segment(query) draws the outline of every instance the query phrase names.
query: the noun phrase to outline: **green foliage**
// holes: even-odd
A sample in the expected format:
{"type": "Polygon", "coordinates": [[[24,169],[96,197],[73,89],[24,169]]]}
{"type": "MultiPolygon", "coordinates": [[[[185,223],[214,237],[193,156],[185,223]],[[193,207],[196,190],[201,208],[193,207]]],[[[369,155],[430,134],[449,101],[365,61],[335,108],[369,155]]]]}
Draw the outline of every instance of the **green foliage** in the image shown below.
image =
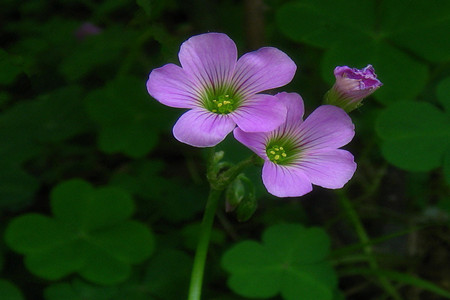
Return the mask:
{"type": "Polygon", "coordinates": [[[94,70],[97,72],[103,68],[107,70],[108,65],[114,62],[124,55],[128,45],[136,38],[134,33],[119,27],[112,27],[105,30],[100,34],[87,37],[73,48],[70,54],[66,56],[60,67],[61,73],[70,81],[74,81],[79,80],[94,70]]]}
{"type": "Polygon", "coordinates": [[[426,65],[414,57],[419,56],[423,59],[435,62],[444,62],[450,58],[450,42],[448,38],[441,37],[450,35],[450,3],[444,0],[436,1],[431,5],[425,1],[416,0],[412,1],[396,0],[384,0],[380,8],[375,0],[368,1],[320,0],[322,1],[301,0],[287,3],[281,7],[277,13],[277,24],[281,31],[288,37],[295,41],[305,43],[326,49],[322,62],[322,73],[324,78],[333,83],[332,71],[336,65],[348,65],[358,67],[363,67],[369,63],[373,64],[384,85],[374,96],[385,105],[395,101],[414,99],[424,89],[428,76],[428,71],[426,65]],[[383,13],[377,13],[378,8],[383,13]]]}
{"type": "Polygon", "coordinates": [[[86,103],[88,111],[92,119],[100,125],[100,130],[98,142],[100,148],[107,153],[113,153],[122,152],[132,157],[142,157],[155,147],[158,140],[158,132],[166,127],[167,121],[164,114],[159,111],[155,110],[157,104],[150,101],[143,81],[132,77],[124,77],[110,82],[103,88],[93,91],[87,96],[86,103]]]}
{"type": "Polygon", "coordinates": [[[32,176],[28,174],[21,168],[14,164],[0,161],[0,169],[2,170],[0,173],[0,209],[5,208],[18,208],[30,202],[39,185],[36,179],[32,176]]]}
{"type": "Polygon", "coordinates": [[[2,279],[0,279],[0,291],[1,299],[4,300],[21,300],[25,299],[22,294],[20,290],[13,284],[6,280],[2,279]]]}
{"type": "Polygon", "coordinates": [[[8,143],[0,150],[1,156],[0,160],[8,158],[8,161],[22,162],[38,154],[42,144],[51,143],[55,143],[63,141],[85,132],[90,128],[91,124],[84,110],[82,99],[82,88],[70,85],[41,96],[34,100],[21,102],[13,106],[6,112],[0,116],[0,138],[8,143]]]}
{"type": "Polygon", "coordinates": [[[228,282],[229,287],[237,293],[246,297],[257,298],[271,298],[280,292],[284,299],[312,299],[332,299],[337,281],[333,268],[326,259],[329,253],[330,243],[329,236],[320,228],[305,228],[300,225],[275,225],[265,230],[262,238],[263,244],[252,241],[244,241],[237,244],[227,251],[222,258],[222,265],[231,275],[228,282]]]}
{"type": "Polygon", "coordinates": [[[411,285],[421,289],[430,291],[437,295],[441,296],[447,299],[450,299],[450,292],[441,288],[438,286],[426,280],[422,279],[410,274],[392,271],[382,270],[377,270],[361,268],[351,269],[345,270],[342,272],[346,275],[360,274],[369,275],[381,275],[400,283],[405,284],[411,285]]]}
{"type": "Polygon", "coordinates": [[[163,162],[146,160],[139,161],[129,166],[130,170],[126,173],[118,173],[111,177],[110,184],[120,187],[127,190],[132,194],[144,200],[146,207],[161,217],[171,222],[178,222],[190,220],[203,209],[205,200],[207,195],[201,186],[189,185],[179,180],[171,179],[166,178],[160,175],[161,172],[165,166],[163,162]],[[179,186],[174,190],[173,186],[179,186]]]}
{"type": "Polygon", "coordinates": [[[170,249],[166,249],[156,254],[149,262],[143,275],[138,278],[134,277],[121,285],[111,286],[98,286],[81,281],[76,279],[69,283],[62,283],[54,284],[45,290],[45,300],[58,300],[62,299],[73,300],[124,300],[122,299],[133,300],[160,299],[173,300],[183,299],[186,294],[192,260],[188,255],[181,251],[170,249]]]}
{"type": "Polygon", "coordinates": [[[442,165],[444,153],[446,152],[450,144],[450,126],[448,115],[429,103],[421,102],[399,102],[392,105],[382,112],[377,120],[376,129],[379,135],[383,140],[381,148],[384,157],[391,163],[401,168],[412,171],[428,171],[442,165]]]}
{"type": "Polygon", "coordinates": [[[144,224],[134,221],[128,220],[134,211],[133,201],[127,193],[117,188],[107,187],[95,189],[87,182],[75,179],[62,183],[53,189],[51,199],[53,218],[38,214],[32,213],[20,216],[11,221],[6,231],[6,242],[14,251],[24,254],[26,267],[33,273],[41,277],[52,280],[61,278],[74,272],[91,281],[99,283],[108,284],[120,282],[129,277],[131,270],[130,264],[140,263],[150,256],[154,246],[153,236],[144,224]]]}
{"type": "Polygon", "coordinates": [[[20,66],[15,60],[14,58],[9,55],[6,51],[1,48],[0,49],[0,84],[6,85],[12,83],[18,75],[22,72],[22,68],[20,66]]]}
{"type": "MultiPolygon", "coordinates": [[[[439,286],[449,281],[447,269],[449,259],[447,243],[450,203],[446,183],[450,185],[450,149],[448,142],[450,102],[450,3],[445,0],[364,0],[264,0],[264,8],[257,5],[258,1],[186,1],[174,0],[34,1],[2,0],[0,12],[0,226],[0,299],[93,300],[185,299],[208,187],[203,152],[179,143],[172,137],[171,128],[183,111],[165,107],[147,95],[145,84],[150,71],[169,62],[178,64],[177,54],[181,43],[194,34],[216,31],[226,33],[236,42],[240,54],[264,46],[274,46],[287,53],[299,66],[294,81],[281,90],[297,92],[304,98],[306,115],[318,105],[327,87],[322,79],[331,84],[335,65],[365,66],[372,63],[383,85],[373,96],[379,101],[369,101],[351,115],[356,127],[356,136],[349,146],[359,167],[345,192],[355,205],[355,215],[361,218],[361,230],[367,229],[367,240],[349,241],[356,233],[343,219],[334,196],[330,191],[318,188],[303,198],[277,199],[268,195],[261,179],[261,165],[245,169],[246,178],[228,190],[228,199],[248,206],[237,207],[229,214],[222,197],[212,232],[202,298],[222,300],[274,297],[278,299],[341,299],[353,293],[349,298],[393,298],[384,282],[392,282],[404,299],[420,291],[420,298],[447,297],[448,293],[439,286]],[[322,225],[329,232],[333,251],[333,264],[340,278],[351,275],[338,283],[341,291],[336,290],[336,277],[327,259],[330,242],[322,229],[280,224],[285,222],[322,225]],[[87,21],[101,29],[99,33],[77,39],[76,31],[87,21]],[[228,290],[224,272],[220,267],[220,255],[228,247],[221,264],[230,273],[228,290]],[[387,165],[387,161],[402,169],[421,172],[405,173],[387,165]],[[104,187],[95,188],[83,180],[66,180],[71,178],[82,178],[104,187]],[[262,243],[252,241],[266,227],[262,243]],[[376,260],[379,268],[366,268],[370,259],[376,260]],[[248,222],[238,222],[252,214],[257,202],[259,207],[248,222]],[[425,231],[421,224],[432,225],[425,231]],[[413,276],[398,271],[409,270],[413,276]]],[[[224,160],[235,164],[252,154],[230,135],[215,149],[224,151],[224,160]]]]}

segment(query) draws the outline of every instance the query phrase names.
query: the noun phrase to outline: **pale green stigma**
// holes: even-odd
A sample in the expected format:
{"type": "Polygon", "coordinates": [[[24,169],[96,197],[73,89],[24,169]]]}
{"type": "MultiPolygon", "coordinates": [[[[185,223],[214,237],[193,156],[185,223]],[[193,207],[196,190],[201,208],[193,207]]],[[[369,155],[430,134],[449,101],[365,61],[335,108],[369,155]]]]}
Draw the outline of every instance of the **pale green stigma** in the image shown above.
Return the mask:
{"type": "Polygon", "coordinates": [[[218,99],[213,99],[211,104],[210,102],[210,111],[214,113],[221,114],[227,114],[233,112],[236,108],[236,104],[234,100],[227,94],[223,95],[221,95],[216,98],[218,99]]]}
{"type": "Polygon", "coordinates": [[[288,156],[285,150],[282,146],[274,145],[272,146],[267,148],[266,151],[267,155],[270,160],[271,161],[277,164],[282,163],[287,159],[288,159],[288,156]]]}

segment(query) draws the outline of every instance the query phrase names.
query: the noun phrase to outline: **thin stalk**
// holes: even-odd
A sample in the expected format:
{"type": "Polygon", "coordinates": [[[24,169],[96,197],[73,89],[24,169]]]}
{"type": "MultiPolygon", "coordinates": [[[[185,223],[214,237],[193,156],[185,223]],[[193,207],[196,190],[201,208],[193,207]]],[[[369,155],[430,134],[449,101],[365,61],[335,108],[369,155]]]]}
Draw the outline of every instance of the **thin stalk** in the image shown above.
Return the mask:
{"type": "MultiPolygon", "coordinates": [[[[361,243],[364,245],[363,250],[367,256],[368,262],[371,269],[375,271],[379,269],[376,259],[373,254],[373,250],[370,244],[370,239],[358,215],[351,202],[347,197],[344,192],[339,192],[340,203],[346,212],[356,232],[361,243]]],[[[392,299],[398,300],[402,300],[396,289],[387,278],[382,275],[378,275],[378,279],[380,284],[387,293],[389,293],[392,299]]]]}
{"type": "Polygon", "coordinates": [[[193,267],[191,275],[191,280],[189,289],[188,300],[200,300],[201,298],[202,285],[204,274],[204,270],[210,239],[212,227],[220,196],[222,191],[211,188],[206,205],[201,226],[200,233],[194,260],[193,267]]]}

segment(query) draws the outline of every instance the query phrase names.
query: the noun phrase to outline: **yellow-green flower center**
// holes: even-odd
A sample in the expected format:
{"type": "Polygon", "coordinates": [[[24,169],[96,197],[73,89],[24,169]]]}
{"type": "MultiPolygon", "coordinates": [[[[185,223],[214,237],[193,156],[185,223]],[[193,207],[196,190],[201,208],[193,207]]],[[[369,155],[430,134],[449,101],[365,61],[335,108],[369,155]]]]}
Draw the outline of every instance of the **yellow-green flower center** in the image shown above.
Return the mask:
{"type": "Polygon", "coordinates": [[[235,102],[228,94],[224,94],[226,95],[221,95],[216,98],[218,99],[213,99],[211,104],[210,111],[214,113],[221,114],[226,114],[230,113],[234,111],[236,107],[235,102]]]}
{"type": "Polygon", "coordinates": [[[267,148],[266,151],[268,158],[273,162],[278,164],[283,162],[284,161],[288,158],[288,156],[283,146],[274,145],[269,148],[267,148]]]}
{"type": "Polygon", "coordinates": [[[216,114],[225,115],[234,112],[240,105],[243,101],[243,97],[238,93],[236,93],[235,88],[225,85],[214,88],[210,88],[206,89],[201,99],[204,108],[211,112],[216,114]]]}

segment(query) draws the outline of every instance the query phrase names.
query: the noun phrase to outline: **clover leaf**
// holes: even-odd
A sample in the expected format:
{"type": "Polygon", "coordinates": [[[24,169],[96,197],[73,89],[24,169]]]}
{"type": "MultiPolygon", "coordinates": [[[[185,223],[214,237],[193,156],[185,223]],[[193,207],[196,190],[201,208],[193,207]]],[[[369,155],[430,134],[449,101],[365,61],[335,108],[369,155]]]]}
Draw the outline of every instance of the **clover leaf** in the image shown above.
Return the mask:
{"type": "Polygon", "coordinates": [[[227,283],[233,291],[245,297],[262,298],[269,298],[281,293],[284,299],[291,300],[297,299],[308,300],[323,299],[321,300],[333,299],[334,292],[337,282],[336,274],[326,258],[329,253],[330,242],[326,233],[321,228],[305,228],[301,225],[291,224],[283,224],[270,227],[262,235],[263,244],[252,241],[242,241],[227,251],[222,258],[222,267],[231,274],[227,283]]]}
{"type": "Polygon", "coordinates": [[[24,298],[21,291],[13,284],[6,280],[2,279],[0,279],[0,291],[1,299],[4,300],[23,300],[24,298]]]}
{"type": "Polygon", "coordinates": [[[383,156],[391,163],[400,168],[411,171],[428,171],[438,167],[443,164],[444,153],[449,150],[450,142],[450,120],[449,115],[440,110],[436,107],[429,103],[423,102],[409,102],[401,101],[390,106],[379,115],[376,125],[376,130],[378,134],[382,139],[381,148],[383,156]]]}
{"type": "Polygon", "coordinates": [[[35,275],[48,279],[55,280],[76,272],[86,279],[97,283],[108,284],[124,281],[131,273],[131,264],[140,263],[149,257],[153,251],[154,243],[152,234],[144,224],[129,219],[134,211],[134,204],[129,194],[119,188],[105,187],[95,189],[88,183],[82,180],[74,179],[62,183],[53,189],[51,195],[51,206],[54,217],[33,213],[23,215],[13,219],[6,229],[5,238],[7,245],[15,251],[25,255],[25,265],[35,275]]]}
{"type": "Polygon", "coordinates": [[[108,83],[105,87],[94,91],[89,94],[86,100],[87,109],[91,117],[100,127],[98,143],[101,149],[107,153],[114,153],[121,152],[133,157],[142,157],[157,145],[158,133],[164,128],[167,121],[164,111],[160,110],[158,104],[149,97],[141,80],[130,77],[124,77],[108,83]]]}
{"type": "Polygon", "coordinates": [[[57,300],[61,299],[68,300],[110,300],[117,299],[113,297],[117,292],[117,286],[98,286],[87,283],[78,279],[75,279],[71,282],[66,282],[54,284],[47,287],[44,292],[44,296],[46,300],[57,300]]]}
{"type": "Polygon", "coordinates": [[[119,285],[107,286],[98,286],[76,279],[70,282],[53,284],[47,288],[44,293],[46,300],[58,300],[62,299],[69,300],[138,300],[155,299],[176,300],[183,299],[187,292],[192,262],[191,257],[182,251],[166,248],[153,256],[147,265],[144,274],[131,277],[130,280],[119,285]]]}
{"type": "Polygon", "coordinates": [[[436,1],[431,5],[426,2],[417,0],[406,3],[402,0],[386,0],[379,4],[375,1],[341,0],[323,0],[319,1],[305,0],[297,0],[282,5],[277,12],[277,23],[280,30],[288,37],[295,41],[326,49],[322,63],[322,73],[324,78],[330,82],[334,81],[333,72],[334,67],[338,65],[349,65],[355,67],[363,67],[370,63],[374,65],[380,79],[384,84],[383,88],[376,92],[373,97],[385,104],[401,100],[412,100],[421,92],[425,85],[428,77],[428,70],[426,65],[415,56],[433,62],[449,61],[450,53],[450,22],[450,2],[443,0],[436,1]]]}

